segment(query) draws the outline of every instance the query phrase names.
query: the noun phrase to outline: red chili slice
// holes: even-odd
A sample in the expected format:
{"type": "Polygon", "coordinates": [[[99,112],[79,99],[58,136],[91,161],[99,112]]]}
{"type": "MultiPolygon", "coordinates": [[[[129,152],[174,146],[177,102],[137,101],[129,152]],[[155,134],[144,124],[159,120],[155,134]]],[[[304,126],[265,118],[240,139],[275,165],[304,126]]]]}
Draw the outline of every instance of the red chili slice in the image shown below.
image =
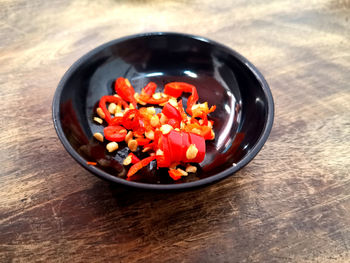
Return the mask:
{"type": "Polygon", "coordinates": [[[169,169],[168,174],[169,172],[169,175],[172,179],[176,181],[177,180],[181,179],[182,175],[183,174],[179,171],[175,169],[169,169]]]}
{"type": "Polygon", "coordinates": [[[115,90],[118,95],[125,100],[132,103],[135,108],[137,107],[137,103],[135,98],[134,97],[135,92],[133,87],[132,87],[130,83],[127,79],[121,77],[117,79],[115,83],[115,90]]]}
{"type": "Polygon", "coordinates": [[[182,137],[181,154],[181,160],[184,162],[189,162],[191,161],[186,158],[186,152],[191,143],[190,144],[190,140],[189,133],[187,132],[183,132],[182,137]]]}
{"type": "Polygon", "coordinates": [[[138,162],[140,162],[140,160],[135,154],[131,153],[130,152],[128,156],[131,156],[131,163],[134,164],[138,162]]]}
{"type": "Polygon", "coordinates": [[[174,129],[176,128],[180,128],[180,122],[178,120],[174,119],[169,119],[167,123],[167,124],[171,125],[174,129]]]}
{"type": "Polygon", "coordinates": [[[182,153],[182,141],[183,133],[178,131],[173,130],[172,129],[168,135],[168,139],[170,151],[171,162],[178,162],[182,161],[183,158],[182,153]]]}
{"type": "Polygon", "coordinates": [[[119,142],[124,140],[127,133],[127,130],[124,128],[120,126],[108,126],[104,128],[104,135],[107,140],[112,141],[119,142]]]}
{"type": "Polygon", "coordinates": [[[140,114],[138,110],[136,109],[130,109],[124,114],[123,119],[123,126],[128,129],[135,129],[139,127],[140,125],[140,121],[139,123],[140,118],[140,114]]]}
{"type": "Polygon", "coordinates": [[[113,118],[112,118],[109,124],[113,126],[119,125],[123,123],[123,117],[115,117],[113,118]]]}
{"type": "Polygon", "coordinates": [[[124,108],[128,107],[128,104],[121,98],[109,95],[102,97],[99,102],[99,107],[101,108],[105,115],[105,121],[106,119],[107,123],[110,123],[111,119],[112,119],[110,114],[108,110],[107,111],[106,103],[115,103],[124,107],[124,108]]]}
{"type": "Polygon", "coordinates": [[[138,143],[138,145],[143,146],[149,144],[151,140],[146,138],[136,138],[136,140],[138,143]]]}
{"type": "Polygon", "coordinates": [[[157,156],[151,156],[146,158],[145,158],[131,166],[127,174],[127,177],[131,177],[133,175],[141,169],[146,166],[152,161],[157,158],[155,157],[157,156]]]}
{"type": "Polygon", "coordinates": [[[168,103],[165,104],[162,110],[162,113],[170,119],[175,119],[179,121],[183,120],[182,119],[182,117],[178,109],[176,108],[168,102],[168,103]]]}
{"type": "Polygon", "coordinates": [[[152,82],[150,82],[143,88],[142,93],[145,94],[146,94],[151,97],[154,94],[157,87],[156,83],[152,82]]]}
{"type": "Polygon", "coordinates": [[[163,155],[161,156],[157,156],[157,163],[158,167],[169,167],[171,163],[170,149],[169,146],[168,137],[163,135],[162,135],[159,140],[159,149],[163,151],[163,155]]]}
{"type": "Polygon", "coordinates": [[[172,82],[165,85],[164,93],[166,94],[177,98],[177,97],[181,96],[182,92],[191,93],[192,93],[187,102],[187,107],[186,111],[190,114],[192,115],[192,107],[198,100],[198,94],[195,86],[192,85],[184,82],[172,82]]]}

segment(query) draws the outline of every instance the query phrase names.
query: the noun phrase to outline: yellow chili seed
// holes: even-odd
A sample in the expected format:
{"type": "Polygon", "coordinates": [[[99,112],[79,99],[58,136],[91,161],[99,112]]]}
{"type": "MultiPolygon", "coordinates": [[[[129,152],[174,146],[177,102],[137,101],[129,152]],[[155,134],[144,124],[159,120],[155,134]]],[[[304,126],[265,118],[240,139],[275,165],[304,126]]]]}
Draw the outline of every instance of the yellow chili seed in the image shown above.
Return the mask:
{"type": "Polygon", "coordinates": [[[134,152],[137,150],[138,144],[136,140],[132,139],[128,141],[128,146],[131,151],[134,152]]]}
{"type": "Polygon", "coordinates": [[[183,170],[179,168],[175,169],[181,173],[181,176],[186,176],[189,174],[183,170]]]}
{"type": "Polygon", "coordinates": [[[198,150],[194,144],[191,144],[188,148],[186,152],[186,158],[190,160],[196,158],[197,154],[198,154],[198,150]]]}
{"type": "Polygon", "coordinates": [[[123,164],[123,165],[127,166],[128,165],[131,163],[132,159],[130,155],[129,155],[124,159],[123,164]]]}
{"type": "Polygon", "coordinates": [[[117,105],[114,103],[110,103],[108,107],[108,111],[112,114],[115,114],[116,109],[117,105]]]}
{"type": "Polygon", "coordinates": [[[167,117],[162,113],[161,112],[160,123],[162,124],[166,124],[167,120],[167,117]]]}
{"type": "Polygon", "coordinates": [[[93,135],[95,139],[101,142],[105,141],[104,140],[104,138],[102,134],[98,132],[95,132],[97,133],[93,133],[95,134],[93,135]]]}
{"type": "Polygon", "coordinates": [[[106,145],[106,149],[110,152],[112,152],[118,149],[119,147],[119,146],[117,142],[111,142],[106,145]]]}
{"type": "Polygon", "coordinates": [[[155,115],[151,117],[150,122],[150,123],[152,127],[156,127],[159,126],[160,122],[159,117],[156,115],[155,115]]]}
{"type": "Polygon", "coordinates": [[[151,140],[154,140],[154,134],[153,130],[150,130],[145,132],[145,137],[151,140]]]}
{"type": "Polygon", "coordinates": [[[104,119],[105,118],[105,114],[101,108],[99,106],[96,110],[97,113],[100,118],[104,119]]]}
{"type": "Polygon", "coordinates": [[[101,124],[103,123],[103,120],[101,118],[95,117],[94,116],[93,120],[98,123],[101,124]]]}
{"type": "Polygon", "coordinates": [[[164,152],[162,150],[158,149],[156,152],[156,155],[160,155],[158,156],[164,155],[164,152]]]}
{"type": "Polygon", "coordinates": [[[160,99],[161,98],[161,94],[159,93],[155,93],[151,96],[155,99],[160,99]]]}
{"type": "Polygon", "coordinates": [[[133,132],[131,131],[129,131],[126,136],[125,138],[125,142],[129,143],[128,142],[129,140],[133,138],[133,132]]]}
{"type": "Polygon", "coordinates": [[[168,124],[165,124],[160,127],[160,131],[165,135],[169,133],[173,128],[172,126],[168,124]]]}
{"type": "Polygon", "coordinates": [[[197,169],[197,167],[195,166],[190,165],[186,167],[186,172],[189,173],[196,173],[197,169]]]}

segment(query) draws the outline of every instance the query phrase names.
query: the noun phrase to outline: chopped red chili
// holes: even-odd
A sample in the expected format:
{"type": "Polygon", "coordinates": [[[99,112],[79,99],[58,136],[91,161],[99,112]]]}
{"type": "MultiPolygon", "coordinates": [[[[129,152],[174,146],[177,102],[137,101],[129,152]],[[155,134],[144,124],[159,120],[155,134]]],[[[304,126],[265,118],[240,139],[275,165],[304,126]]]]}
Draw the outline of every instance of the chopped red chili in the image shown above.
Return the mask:
{"type": "MultiPolygon", "coordinates": [[[[156,93],[157,85],[153,82],[149,82],[142,90],[140,94],[136,93],[129,80],[121,77],[116,80],[115,85],[115,91],[120,96],[114,96],[108,95],[101,98],[99,105],[103,112],[108,126],[104,128],[104,136],[106,140],[123,143],[132,139],[133,148],[128,144],[135,152],[138,146],[142,151],[151,155],[141,160],[134,153],[130,152],[128,156],[129,160],[123,165],[133,164],[128,171],[127,176],[129,178],[152,161],[156,159],[157,167],[174,167],[177,165],[184,165],[187,163],[199,163],[204,160],[206,149],[205,140],[212,140],[215,136],[212,129],[214,121],[208,120],[208,115],[216,109],[215,105],[208,107],[208,103],[197,104],[198,98],[197,90],[195,86],[184,82],[172,82],[165,85],[164,93],[160,92],[156,93]],[[187,108],[185,112],[181,98],[179,101],[175,98],[181,97],[182,93],[191,93],[187,101],[187,108]],[[107,109],[107,103],[114,103],[118,105],[119,109],[114,113],[110,113],[107,109]],[[138,109],[137,101],[143,105],[152,104],[162,105],[161,114],[157,109],[161,106],[153,107],[148,107],[144,106],[138,109]],[[171,103],[167,102],[171,97],[171,103]],[[127,102],[131,102],[130,106],[127,102]]],[[[174,180],[178,180],[187,174],[178,169],[169,169],[169,176],[174,180]]],[[[95,165],[93,161],[87,164],[95,165]]]]}

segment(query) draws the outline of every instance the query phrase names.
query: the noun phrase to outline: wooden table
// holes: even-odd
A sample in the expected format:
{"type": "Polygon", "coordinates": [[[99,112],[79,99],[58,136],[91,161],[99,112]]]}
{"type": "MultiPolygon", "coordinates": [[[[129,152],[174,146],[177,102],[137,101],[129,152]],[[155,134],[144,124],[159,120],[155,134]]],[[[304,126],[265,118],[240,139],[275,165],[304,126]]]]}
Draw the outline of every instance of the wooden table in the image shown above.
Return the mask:
{"type": "Polygon", "coordinates": [[[0,7],[0,158],[0,262],[265,262],[350,262],[350,0],[300,1],[238,1],[112,0],[90,1],[0,0],[0,7]],[[264,74],[271,87],[276,107],[274,128],[264,148],[250,164],[233,176],[213,185],[193,191],[170,193],[158,193],[127,189],[103,181],[91,175],[74,161],[63,148],[56,135],[51,118],[51,102],[58,82],[70,65],[83,54],[100,44],[122,36],[147,31],[175,31],[202,35],[230,46],[251,60],[264,74]]]}

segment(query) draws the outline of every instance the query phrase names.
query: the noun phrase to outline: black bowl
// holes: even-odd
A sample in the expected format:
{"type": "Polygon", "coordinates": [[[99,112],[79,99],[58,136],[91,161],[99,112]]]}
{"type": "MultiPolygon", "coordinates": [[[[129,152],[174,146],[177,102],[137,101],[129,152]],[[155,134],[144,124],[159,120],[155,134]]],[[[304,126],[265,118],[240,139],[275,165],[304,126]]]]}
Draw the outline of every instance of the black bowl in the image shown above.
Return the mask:
{"type": "Polygon", "coordinates": [[[117,39],[102,45],[89,52],[72,65],[60,81],[53,100],[53,122],[59,138],[66,149],[78,163],[94,174],[109,181],[133,187],[149,189],[187,189],[212,183],[233,174],[254,158],[267,139],[273,124],[274,110],[273,99],[268,85],[260,72],[245,58],[233,50],[211,40],[196,36],[174,33],[146,33],[117,39]],[[161,88],[166,82],[181,81],[191,83],[197,87],[201,102],[208,101],[209,105],[216,105],[217,109],[211,116],[215,123],[214,130],[216,134],[215,141],[207,141],[207,153],[196,174],[185,177],[178,181],[172,181],[164,170],[156,170],[153,164],[143,169],[129,181],[119,175],[125,174],[125,168],[120,164],[127,153],[126,148],[111,154],[107,153],[104,145],[93,139],[93,132],[102,131],[103,127],[93,122],[93,112],[100,98],[113,93],[113,84],[116,78],[121,76],[128,78],[138,92],[150,81],[155,81],[161,88]],[[87,161],[98,161],[99,165],[95,166],[88,165],[87,161]]]}

